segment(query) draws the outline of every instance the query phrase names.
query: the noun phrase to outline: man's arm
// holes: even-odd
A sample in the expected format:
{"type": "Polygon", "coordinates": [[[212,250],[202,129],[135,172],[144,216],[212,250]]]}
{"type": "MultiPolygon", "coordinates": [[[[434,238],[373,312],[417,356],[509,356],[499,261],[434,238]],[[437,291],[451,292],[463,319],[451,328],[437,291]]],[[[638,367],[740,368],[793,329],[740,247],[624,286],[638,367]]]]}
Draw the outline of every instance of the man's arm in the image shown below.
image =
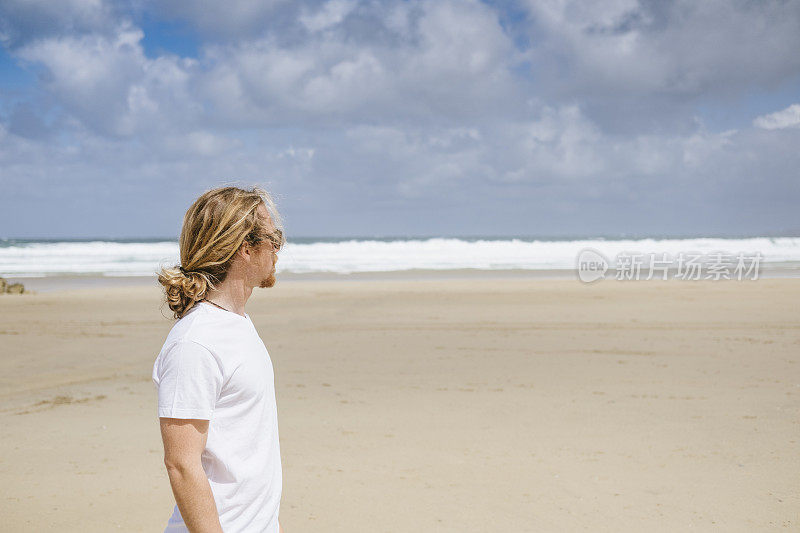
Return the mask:
{"type": "Polygon", "coordinates": [[[190,533],[223,533],[211,488],[202,466],[201,455],[206,446],[209,424],[209,420],[191,419],[160,418],[160,425],[164,448],[164,461],[178,508],[190,533]]]}

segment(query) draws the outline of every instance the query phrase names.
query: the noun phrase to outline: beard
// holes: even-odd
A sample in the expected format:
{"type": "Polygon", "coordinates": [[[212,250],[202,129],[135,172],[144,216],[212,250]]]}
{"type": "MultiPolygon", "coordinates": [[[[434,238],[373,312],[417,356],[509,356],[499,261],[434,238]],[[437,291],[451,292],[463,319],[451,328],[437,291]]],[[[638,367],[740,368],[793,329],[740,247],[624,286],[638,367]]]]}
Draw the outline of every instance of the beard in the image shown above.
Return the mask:
{"type": "Polygon", "coordinates": [[[276,277],[274,269],[273,272],[266,278],[262,280],[259,286],[261,288],[269,288],[273,287],[276,283],[276,277]]]}
{"type": "Polygon", "coordinates": [[[272,262],[272,271],[267,278],[262,280],[259,286],[261,288],[269,288],[273,287],[276,283],[276,266],[278,258],[277,254],[273,253],[272,262]]]}

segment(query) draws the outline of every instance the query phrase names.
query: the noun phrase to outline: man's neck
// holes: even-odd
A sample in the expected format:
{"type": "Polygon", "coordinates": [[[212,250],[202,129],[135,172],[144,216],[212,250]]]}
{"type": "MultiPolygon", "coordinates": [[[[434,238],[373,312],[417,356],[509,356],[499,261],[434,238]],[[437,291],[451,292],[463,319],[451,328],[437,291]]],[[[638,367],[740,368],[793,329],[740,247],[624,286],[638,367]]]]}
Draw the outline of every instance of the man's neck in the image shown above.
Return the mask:
{"type": "Polygon", "coordinates": [[[209,290],[205,298],[219,305],[228,310],[243,316],[245,315],[245,305],[252,292],[253,287],[247,285],[244,279],[227,277],[224,281],[218,284],[216,290],[209,290]]]}

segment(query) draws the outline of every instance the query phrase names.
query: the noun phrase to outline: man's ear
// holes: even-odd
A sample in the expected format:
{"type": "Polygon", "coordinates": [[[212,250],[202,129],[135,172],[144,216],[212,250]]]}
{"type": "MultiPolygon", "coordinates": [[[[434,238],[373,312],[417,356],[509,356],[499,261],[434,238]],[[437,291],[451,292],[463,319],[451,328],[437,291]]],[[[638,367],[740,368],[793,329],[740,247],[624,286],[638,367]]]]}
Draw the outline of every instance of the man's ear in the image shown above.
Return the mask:
{"type": "Polygon", "coordinates": [[[252,252],[252,248],[248,242],[244,241],[240,246],[236,253],[238,255],[243,259],[249,262],[252,252]]]}

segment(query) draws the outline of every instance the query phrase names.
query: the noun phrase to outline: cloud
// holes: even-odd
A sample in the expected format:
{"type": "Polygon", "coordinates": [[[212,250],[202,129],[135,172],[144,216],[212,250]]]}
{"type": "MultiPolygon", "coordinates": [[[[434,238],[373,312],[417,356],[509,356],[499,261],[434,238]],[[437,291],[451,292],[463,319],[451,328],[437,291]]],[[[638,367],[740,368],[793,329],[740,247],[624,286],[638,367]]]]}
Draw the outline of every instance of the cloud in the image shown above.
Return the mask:
{"type": "Polygon", "coordinates": [[[427,119],[461,120],[494,111],[509,113],[511,106],[519,105],[522,99],[511,72],[512,44],[500,25],[495,13],[476,2],[442,2],[413,6],[403,5],[385,10],[375,22],[390,36],[375,40],[370,36],[355,39],[342,28],[331,29],[332,20],[341,20],[338,14],[331,19],[328,3],[315,16],[323,17],[327,30],[310,36],[299,43],[284,46],[274,37],[209,48],[207,58],[209,65],[203,86],[204,95],[226,119],[266,125],[289,121],[305,123],[332,122],[340,123],[383,120],[396,121],[427,119]]]}
{"type": "Polygon", "coordinates": [[[756,127],[769,130],[791,128],[796,128],[800,127],[800,104],[794,104],[782,110],[774,113],[757,117],[753,123],[756,127]]]}
{"type": "Polygon", "coordinates": [[[191,122],[190,116],[196,116],[200,105],[190,94],[189,82],[196,64],[195,60],[166,56],[151,60],[145,57],[141,44],[143,33],[140,29],[122,24],[112,35],[93,34],[44,38],[23,46],[16,53],[21,59],[43,66],[42,84],[65,110],[83,125],[103,135],[126,136],[160,127],[172,128],[177,122],[191,122]]]}
{"type": "Polygon", "coordinates": [[[261,34],[266,30],[281,26],[294,21],[300,2],[285,0],[230,0],[223,2],[215,0],[142,0],[146,11],[174,20],[187,21],[207,38],[227,40],[249,39],[261,34]]]}
{"type": "Polygon", "coordinates": [[[9,117],[9,132],[22,137],[36,139],[50,136],[50,131],[43,119],[39,115],[30,103],[26,102],[21,102],[14,105],[9,117]]]}
{"type": "Polygon", "coordinates": [[[321,9],[315,12],[311,12],[307,10],[299,17],[300,22],[311,32],[317,32],[331,27],[342,22],[347,15],[356,7],[357,2],[354,0],[328,0],[321,9]]]}
{"type": "Polygon", "coordinates": [[[524,95],[513,79],[513,47],[493,11],[478,3],[442,2],[433,4],[403,5],[380,12],[380,22],[387,32],[396,32],[390,43],[368,37],[353,40],[340,24],[353,5],[325,4],[310,18],[327,29],[297,43],[282,46],[280,39],[269,37],[233,43],[207,45],[198,60],[165,55],[150,59],[143,53],[143,30],[122,21],[113,32],[46,37],[27,44],[17,49],[16,56],[44,68],[41,85],[77,120],[101,134],[127,136],[155,129],[196,129],[201,123],[208,127],[270,127],[290,122],[297,124],[343,124],[364,122],[469,121],[491,114],[512,115],[525,107],[524,95]]]}
{"type": "Polygon", "coordinates": [[[112,5],[102,0],[61,0],[54,2],[46,0],[4,0],[0,5],[0,42],[12,48],[47,36],[96,32],[102,32],[106,27],[113,26],[120,14],[112,5]]]}
{"type": "Polygon", "coordinates": [[[799,127],[797,104],[779,112],[732,125],[700,119],[699,100],[718,101],[727,113],[740,108],[732,94],[753,91],[762,96],[800,71],[796,55],[785,52],[798,41],[793,4],[715,4],[616,2],[536,2],[523,13],[503,13],[500,7],[472,1],[329,2],[184,2],[113,4],[73,1],[51,9],[68,9],[63,22],[47,29],[53,14],[39,3],[28,21],[17,15],[7,28],[6,50],[36,75],[37,82],[20,102],[0,93],[0,165],[6,196],[0,199],[0,226],[13,235],[39,223],[31,214],[54,194],[71,200],[49,206],[69,230],[85,234],[108,219],[127,234],[172,234],[176,220],[166,217],[202,189],[229,180],[268,182],[285,201],[291,231],[309,234],[358,234],[364,228],[383,233],[588,233],[606,231],[719,231],[726,228],[786,227],[796,218],[799,127]],[[186,20],[200,36],[197,58],[182,58],[166,52],[145,53],[146,18],[186,20]],[[24,28],[39,28],[27,39],[24,28]]]}
{"type": "MultiPolygon", "coordinates": [[[[643,231],[689,231],[693,228],[746,232],[756,219],[766,227],[780,227],[792,220],[800,194],[794,175],[800,159],[793,148],[800,140],[798,128],[768,132],[758,129],[718,133],[700,131],[690,137],[657,135],[607,137],[575,106],[549,108],[533,119],[463,127],[411,125],[379,126],[355,125],[342,129],[311,128],[218,133],[163,134],[136,142],[102,137],[90,131],[76,131],[70,140],[30,141],[6,131],[0,136],[0,162],[5,190],[28,192],[15,195],[15,206],[5,205],[0,220],[5,231],[20,230],[29,218],[20,206],[43,202],[43,197],[28,200],[31,182],[47,195],[70,199],[52,207],[48,215],[66,220],[83,198],[102,198],[118,208],[116,227],[129,233],[169,235],[168,214],[177,215],[198,191],[227,180],[268,183],[284,202],[288,226],[293,234],[434,233],[449,230],[462,233],[501,232],[558,234],[563,232],[592,233],[628,227],[643,231]],[[139,220],[137,213],[147,203],[159,216],[139,220]]],[[[81,221],[65,223],[69,227],[99,228],[109,214],[88,205],[82,207],[81,221]]]]}
{"type": "Polygon", "coordinates": [[[540,1],[529,0],[527,4],[531,21],[531,35],[539,44],[529,51],[534,68],[547,69],[549,81],[554,90],[568,90],[573,94],[600,96],[612,93],[635,95],[667,95],[695,97],[710,91],[740,92],[755,85],[778,83],[796,75],[800,62],[800,56],[793,51],[800,48],[800,4],[780,1],[746,2],[676,0],[671,2],[626,0],[599,3],[588,0],[540,1]]]}

